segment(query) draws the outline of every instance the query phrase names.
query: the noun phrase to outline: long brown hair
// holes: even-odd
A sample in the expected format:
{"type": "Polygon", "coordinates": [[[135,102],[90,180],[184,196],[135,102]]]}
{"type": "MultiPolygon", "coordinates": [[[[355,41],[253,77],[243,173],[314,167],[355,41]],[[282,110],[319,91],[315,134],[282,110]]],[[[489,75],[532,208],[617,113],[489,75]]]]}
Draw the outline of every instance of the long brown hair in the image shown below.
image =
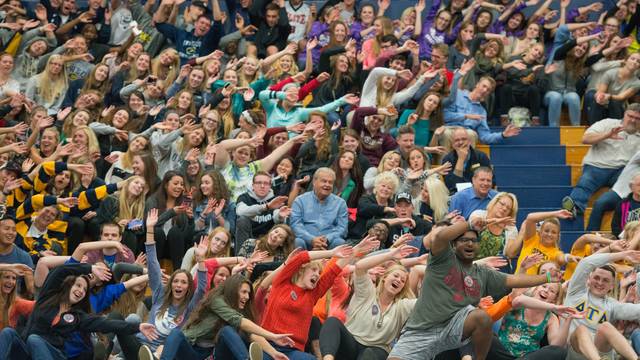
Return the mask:
{"type": "Polygon", "coordinates": [[[284,242],[281,246],[286,257],[294,250],[295,235],[292,230],[288,225],[282,224],[275,224],[266,234],[256,241],[255,251],[266,251],[271,256],[275,255],[277,248],[273,248],[269,245],[267,240],[270,233],[274,230],[279,228],[283,230],[287,235],[284,242]]]}
{"type": "Polygon", "coordinates": [[[11,306],[14,304],[16,298],[17,280],[17,275],[11,271],[7,270],[3,270],[5,271],[0,271],[0,280],[8,273],[13,274],[16,278],[16,283],[12,291],[8,295],[2,294],[0,296],[0,304],[2,316],[0,324],[1,327],[4,328],[9,326],[9,314],[11,306]]]}
{"type": "Polygon", "coordinates": [[[190,272],[182,269],[178,269],[174,271],[170,277],[162,299],[162,303],[158,311],[158,316],[163,316],[173,301],[173,293],[171,288],[172,284],[175,278],[178,274],[185,274],[187,278],[188,285],[186,294],[177,310],[177,317],[184,313],[188,304],[191,300],[194,294],[194,283],[193,278],[190,272]]]}
{"type": "MultiPolygon", "coordinates": [[[[112,305],[109,312],[115,311],[126,317],[129,314],[136,313],[138,307],[144,300],[146,296],[145,292],[147,287],[145,287],[141,292],[137,293],[132,290],[134,289],[129,289],[121,295],[119,299],[112,305]]],[[[132,274],[124,274],[121,280],[123,283],[133,278],[132,274]]]]}
{"type": "MultiPolygon", "coordinates": [[[[240,274],[236,274],[229,277],[213,291],[210,291],[193,312],[183,329],[187,329],[192,326],[196,326],[206,319],[206,313],[211,312],[212,304],[216,298],[221,297],[227,305],[241,314],[246,319],[253,321],[255,317],[253,304],[254,296],[253,288],[251,282],[240,274]],[[250,290],[249,299],[246,303],[244,309],[238,308],[238,294],[240,289],[243,284],[247,284],[250,290]]],[[[217,341],[218,333],[226,323],[220,318],[213,324],[209,324],[211,327],[212,340],[217,341]]]]}

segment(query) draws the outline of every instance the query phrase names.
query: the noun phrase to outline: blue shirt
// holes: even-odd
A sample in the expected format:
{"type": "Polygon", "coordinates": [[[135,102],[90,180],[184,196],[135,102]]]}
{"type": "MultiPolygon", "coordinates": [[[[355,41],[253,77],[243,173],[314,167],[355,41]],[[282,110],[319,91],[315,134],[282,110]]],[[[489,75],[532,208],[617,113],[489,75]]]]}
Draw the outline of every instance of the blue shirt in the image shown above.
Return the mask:
{"type": "Polygon", "coordinates": [[[488,195],[483,198],[478,197],[472,187],[471,187],[464,190],[457,192],[451,199],[449,211],[458,210],[465,219],[468,219],[471,213],[476,210],[485,210],[488,204],[491,200],[498,192],[490,188],[488,195]]]}
{"type": "Polygon", "coordinates": [[[32,259],[27,252],[19,248],[15,245],[13,245],[13,250],[5,255],[0,254],[0,263],[7,264],[14,264],[18,263],[26,265],[34,269],[34,264],[32,259]]]}
{"type": "Polygon", "coordinates": [[[444,121],[446,126],[459,126],[476,131],[481,142],[485,144],[491,144],[501,142],[503,139],[502,133],[497,132],[493,133],[490,130],[486,120],[487,116],[486,110],[480,102],[474,101],[469,97],[470,91],[466,90],[458,90],[457,85],[460,75],[456,72],[451,89],[450,97],[454,99],[444,109],[444,121]],[[483,120],[474,120],[464,118],[469,114],[483,115],[483,120]]]}
{"type": "Polygon", "coordinates": [[[297,197],[293,203],[290,221],[292,229],[298,238],[304,240],[308,245],[314,237],[324,235],[330,243],[344,238],[346,234],[348,217],[347,206],[345,200],[335,194],[331,194],[321,202],[316,195],[314,191],[310,191],[297,197]]]}

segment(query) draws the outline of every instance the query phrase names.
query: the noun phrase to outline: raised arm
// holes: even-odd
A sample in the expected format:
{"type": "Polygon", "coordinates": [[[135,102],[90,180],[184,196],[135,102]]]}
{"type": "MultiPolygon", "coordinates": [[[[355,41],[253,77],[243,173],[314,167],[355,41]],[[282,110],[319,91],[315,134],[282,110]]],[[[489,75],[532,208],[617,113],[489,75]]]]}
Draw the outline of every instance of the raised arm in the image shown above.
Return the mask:
{"type": "Polygon", "coordinates": [[[450,242],[459,237],[471,229],[469,224],[465,221],[460,221],[456,223],[449,226],[445,227],[436,234],[432,239],[431,244],[425,244],[425,247],[430,248],[432,256],[436,256],[443,252],[450,246],[450,242]]]}
{"type": "Polygon", "coordinates": [[[356,275],[362,275],[366,274],[368,270],[372,268],[388,261],[398,261],[420,250],[412,246],[404,245],[400,247],[392,248],[388,251],[369,256],[362,259],[358,261],[355,265],[356,275]]]}

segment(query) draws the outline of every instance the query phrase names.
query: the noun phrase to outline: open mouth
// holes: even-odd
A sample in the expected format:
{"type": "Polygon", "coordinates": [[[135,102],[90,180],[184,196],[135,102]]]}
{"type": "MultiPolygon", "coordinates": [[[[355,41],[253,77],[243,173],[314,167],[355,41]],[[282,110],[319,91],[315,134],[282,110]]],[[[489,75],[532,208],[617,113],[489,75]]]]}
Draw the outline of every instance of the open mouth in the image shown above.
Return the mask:
{"type": "Polygon", "coordinates": [[[548,298],[547,294],[545,293],[540,293],[539,296],[541,300],[546,301],[548,298]]]}
{"type": "Polygon", "coordinates": [[[311,285],[315,287],[318,281],[318,278],[316,277],[312,277],[310,280],[311,285]]]}
{"type": "Polygon", "coordinates": [[[396,290],[400,289],[400,285],[399,281],[394,281],[391,283],[391,287],[395,290],[396,290]]]}
{"type": "Polygon", "coordinates": [[[83,295],[82,293],[78,291],[74,291],[73,293],[74,297],[77,297],[75,298],[79,300],[81,299],[83,295]]]}
{"type": "Polygon", "coordinates": [[[174,296],[177,297],[181,297],[183,295],[184,291],[180,289],[175,289],[174,292],[174,296]]]}
{"type": "Polygon", "coordinates": [[[3,288],[4,292],[9,293],[9,292],[13,291],[14,287],[13,285],[9,284],[5,284],[4,286],[3,284],[3,288]]]}

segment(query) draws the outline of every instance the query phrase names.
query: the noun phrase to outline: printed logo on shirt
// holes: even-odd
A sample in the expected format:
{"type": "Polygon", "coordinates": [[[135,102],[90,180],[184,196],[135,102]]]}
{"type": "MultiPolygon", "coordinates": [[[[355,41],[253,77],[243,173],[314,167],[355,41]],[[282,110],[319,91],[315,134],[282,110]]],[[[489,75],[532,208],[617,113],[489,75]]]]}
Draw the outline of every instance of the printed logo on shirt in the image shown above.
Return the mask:
{"type": "Polygon", "coordinates": [[[464,297],[479,298],[480,296],[480,286],[475,278],[463,273],[457,267],[451,267],[448,274],[444,277],[444,283],[455,291],[454,292],[452,300],[458,303],[464,301],[464,297]]]}
{"type": "Polygon", "coordinates": [[[576,310],[580,312],[585,312],[585,319],[590,322],[600,324],[605,322],[608,320],[606,312],[599,308],[590,306],[586,306],[586,312],[585,307],[586,303],[582,302],[576,306],[576,310]]]}
{"type": "Polygon", "coordinates": [[[295,291],[292,290],[290,294],[290,296],[293,301],[297,301],[298,297],[295,291]]]}

